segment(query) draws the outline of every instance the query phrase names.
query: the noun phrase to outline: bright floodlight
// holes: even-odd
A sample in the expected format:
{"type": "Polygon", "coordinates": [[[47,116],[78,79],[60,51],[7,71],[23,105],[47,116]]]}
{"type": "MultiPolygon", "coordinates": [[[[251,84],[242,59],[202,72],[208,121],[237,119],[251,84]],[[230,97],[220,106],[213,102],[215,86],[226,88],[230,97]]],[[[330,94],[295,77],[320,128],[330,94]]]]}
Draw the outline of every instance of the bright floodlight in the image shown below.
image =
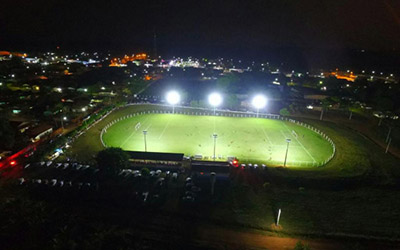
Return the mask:
{"type": "Polygon", "coordinates": [[[180,96],[178,92],[174,91],[171,91],[167,93],[167,97],[166,98],[168,103],[172,105],[174,105],[178,103],[179,103],[180,99],[180,96]]]}
{"type": "Polygon", "coordinates": [[[213,93],[209,95],[208,100],[211,106],[215,107],[219,106],[222,102],[222,96],[218,93],[213,93]]]}
{"type": "Polygon", "coordinates": [[[260,109],[264,108],[266,106],[267,102],[267,100],[265,96],[261,95],[258,95],[254,97],[252,101],[252,104],[255,108],[260,109]]]}

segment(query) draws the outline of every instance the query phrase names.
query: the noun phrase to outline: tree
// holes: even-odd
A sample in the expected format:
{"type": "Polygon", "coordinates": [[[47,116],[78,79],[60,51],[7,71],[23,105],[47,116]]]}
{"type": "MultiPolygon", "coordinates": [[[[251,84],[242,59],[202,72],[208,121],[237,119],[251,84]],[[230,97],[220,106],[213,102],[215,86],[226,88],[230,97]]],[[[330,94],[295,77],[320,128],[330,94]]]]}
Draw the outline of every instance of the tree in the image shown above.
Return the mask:
{"type": "Polygon", "coordinates": [[[128,167],[129,163],[129,154],[121,149],[122,148],[107,148],[107,149],[100,151],[96,157],[97,164],[99,169],[106,175],[112,176],[117,174],[119,170],[128,167]]]}
{"type": "Polygon", "coordinates": [[[394,103],[392,99],[386,96],[378,96],[374,98],[375,104],[376,109],[383,112],[388,111],[392,111],[394,106],[394,103]]]}
{"type": "Polygon", "coordinates": [[[311,249],[308,244],[304,244],[300,241],[298,241],[295,246],[294,250],[309,250],[311,249]]]}
{"type": "Polygon", "coordinates": [[[193,100],[190,102],[190,106],[193,107],[199,107],[199,101],[195,100],[193,100]]]}
{"type": "Polygon", "coordinates": [[[236,95],[235,94],[231,94],[227,96],[226,101],[226,106],[230,109],[235,109],[239,107],[240,103],[240,102],[236,95]]]}
{"type": "Polygon", "coordinates": [[[283,116],[289,116],[290,114],[289,110],[286,108],[284,108],[280,110],[280,115],[283,116]]]}
{"type": "Polygon", "coordinates": [[[217,88],[221,91],[227,91],[231,86],[231,85],[239,80],[238,77],[233,74],[228,74],[218,79],[216,85],[217,83],[217,88]]]}
{"type": "Polygon", "coordinates": [[[150,174],[150,170],[147,168],[142,168],[141,170],[141,174],[144,176],[149,176],[150,174]]]}
{"type": "Polygon", "coordinates": [[[4,117],[0,117],[0,148],[6,149],[10,149],[14,146],[15,140],[15,132],[11,126],[8,120],[7,121],[4,117]]]}

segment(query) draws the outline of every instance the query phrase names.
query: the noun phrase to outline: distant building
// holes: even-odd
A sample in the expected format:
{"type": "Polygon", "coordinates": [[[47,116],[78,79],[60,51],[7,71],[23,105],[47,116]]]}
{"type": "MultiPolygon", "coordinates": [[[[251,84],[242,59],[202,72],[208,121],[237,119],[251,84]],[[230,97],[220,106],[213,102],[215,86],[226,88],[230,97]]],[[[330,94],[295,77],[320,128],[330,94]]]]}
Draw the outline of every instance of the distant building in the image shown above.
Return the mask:
{"type": "Polygon", "coordinates": [[[35,142],[39,140],[44,138],[49,135],[53,132],[53,127],[50,125],[46,124],[42,124],[29,130],[28,129],[28,134],[32,142],[35,142]]]}
{"type": "Polygon", "coordinates": [[[304,99],[309,100],[323,100],[329,97],[327,95],[315,94],[310,94],[308,95],[304,95],[304,99]]]}

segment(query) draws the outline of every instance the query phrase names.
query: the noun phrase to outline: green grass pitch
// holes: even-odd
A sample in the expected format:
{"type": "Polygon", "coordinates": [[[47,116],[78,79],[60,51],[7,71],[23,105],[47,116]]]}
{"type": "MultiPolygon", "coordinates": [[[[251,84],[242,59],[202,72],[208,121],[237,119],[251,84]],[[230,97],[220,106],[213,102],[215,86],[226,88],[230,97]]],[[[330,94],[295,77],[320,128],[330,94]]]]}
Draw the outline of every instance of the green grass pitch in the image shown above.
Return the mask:
{"type": "Polygon", "coordinates": [[[125,150],[144,151],[144,139],[143,130],[147,130],[147,151],[152,152],[159,152],[182,153],[186,155],[201,155],[207,159],[212,159],[214,146],[213,133],[218,135],[216,146],[216,156],[221,156],[224,161],[229,156],[236,156],[241,162],[254,163],[263,163],[275,165],[283,165],[287,143],[286,138],[291,139],[287,161],[287,165],[296,166],[306,166],[321,165],[333,152],[332,145],[318,134],[304,127],[288,122],[277,120],[258,118],[248,118],[213,116],[199,116],[172,114],[145,114],[122,120],[109,127],[103,137],[104,143],[109,147],[120,147],[125,150]],[[140,128],[135,128],[140,121],[140,128]]]}

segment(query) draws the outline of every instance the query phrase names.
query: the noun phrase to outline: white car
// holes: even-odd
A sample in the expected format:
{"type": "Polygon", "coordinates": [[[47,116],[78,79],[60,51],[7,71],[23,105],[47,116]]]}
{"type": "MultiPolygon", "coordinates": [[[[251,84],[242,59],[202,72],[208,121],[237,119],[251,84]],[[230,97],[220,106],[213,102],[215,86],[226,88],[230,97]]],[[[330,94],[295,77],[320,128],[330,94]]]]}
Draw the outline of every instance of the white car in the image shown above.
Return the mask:
{"type": "Polygon", "coordinates": [[[23,178],[21,178],[17,179],[19,180],[19,185],[23,185],[22,184],[26,183],[26,180],[23,178]]]}

